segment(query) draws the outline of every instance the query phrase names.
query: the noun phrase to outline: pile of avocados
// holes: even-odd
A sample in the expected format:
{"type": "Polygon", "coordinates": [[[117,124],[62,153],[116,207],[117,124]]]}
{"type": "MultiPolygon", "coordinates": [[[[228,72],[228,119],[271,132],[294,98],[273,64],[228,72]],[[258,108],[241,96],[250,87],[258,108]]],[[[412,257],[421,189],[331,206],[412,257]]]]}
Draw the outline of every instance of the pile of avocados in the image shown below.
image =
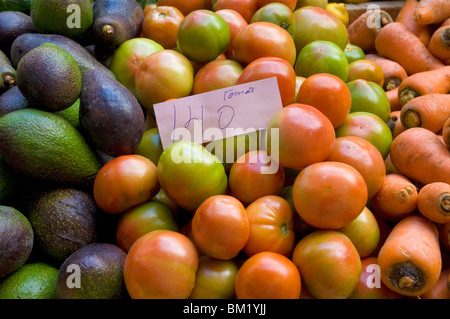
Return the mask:
{"type": "Polygon", "coordinates": [[[53,281],[49,284],[56,290],[47,296],[60,299],[83,298],[115,299],[127,297],[122,272],[125,254],[115,243],[115,227],[120,217],[102,212],[95,203],[92,193],[94,179],[101,167],[112,158],[134,152],[143,136],[146,123],[146,111],[131,92],[119,82],[108,68],[109,59],[117,47],[126,40],[137,37],[144,17],[142,4],[134,0],[6,0],[0,3],[0,298],[44,298],[44,296],[27,295],[24,289],[8,288],[15,285],[13,277],[25,276],[27,266],[50,271],[41,264],[49,267],[53,281]],[[67,283],[71,274],[68,270],[71,265],[81,265],[81,289],[70,289],[67,283]],[[72,21],[77,27],[67,28],[70,5],[81,7],[80,15],[72,21]]]}

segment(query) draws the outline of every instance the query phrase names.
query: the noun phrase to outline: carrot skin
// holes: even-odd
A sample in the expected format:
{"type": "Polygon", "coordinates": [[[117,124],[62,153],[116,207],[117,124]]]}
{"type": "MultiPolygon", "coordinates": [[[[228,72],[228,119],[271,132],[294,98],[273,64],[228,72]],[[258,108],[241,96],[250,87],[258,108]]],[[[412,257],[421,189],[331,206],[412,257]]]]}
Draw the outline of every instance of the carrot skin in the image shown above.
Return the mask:
{"type": "Polygon", "coordinates": [[[446,20],[450,15],[450,2],[447,0],[420,0],[420,1],[415,10],[414,14],[414,18],[417,23],[422,25],[439,24],[446,20]]]}
{"type": "Polygon", "coordinates": [[[418,37],[425,46],[428,46],[431,37],[430,32],[428,25],[422,25],[417,23],[414,19],[414,13],[416,8],[419,3],[419,0],[406,0],[404,4],[400,10],[394,22],[399,22],[404,24],[408,29],[418,37]]]}
{"type": "Polygon", "coordinates": [[[377,63],[382,68],[384,77],[383,89],[386,91],[392,90],[399,86],[402,81],[408,77],[408,76],[404,68],[398,63],[389,59],[385,58],[373,53],[369,53],[364,57],[368,60],[371,60],[377,63]]]}
{"type": "Polygon", "coordinates": [[[442,135],[444,143],[450,151],[450,115],[449,117],[444,123],[442,131],[442,135]]]}
{"type": "Polygon", "coordinates": [[[450,222],[450,185],[446,183],[438,182],[427,184],[421,188],[418,195],[417,204],[418,209],[421,214],[436,223],[446,223],[450,222]]]}
{"type": "Polygon", "coordinates": [[[433,33],[428,46],[428,50],[435,56],[439,59],[444,62],[450,59],[450,26],[444,26],[439,28],[433,33]]]}

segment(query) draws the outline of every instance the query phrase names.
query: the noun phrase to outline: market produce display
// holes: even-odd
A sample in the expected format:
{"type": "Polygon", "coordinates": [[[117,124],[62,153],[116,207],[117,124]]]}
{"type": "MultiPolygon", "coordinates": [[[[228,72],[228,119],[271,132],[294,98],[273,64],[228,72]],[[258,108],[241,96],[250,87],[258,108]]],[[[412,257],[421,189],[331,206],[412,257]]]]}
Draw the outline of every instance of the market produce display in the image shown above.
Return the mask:
{"type": "Polygon", "coordinates": [[[247,0],[0,0],[0,299],[446,299],[450,299],[450,2],[446,0],[369,1],[247,0]],[[243,126],[257,118],[266,119],[265,126],[247,132],[245,127],[220,136],[238,116],[243,126]],[[275,96],[271,116],[261,113],[260,86],[275,96]],[[220,92],[222,107],[215,113],[215,122],[205,118],[213,92],[220,92]],[[202,135],[187,140],[177,139],[178,129],[199,128],[202,135]],[[159,111],[164,107],[174,111],[173,122],[159,111]],[[368,8],[355,17],[350,8],[368,8]],[[174,130],[168,140],[162,131],[168,127],[174,130]],[[217,132],[204,137],[213,122],[217,132]],[[244,96],[247,104],[232,104],[244,96]],[[244,111],[252,103],[252,111],[244,111]]]}

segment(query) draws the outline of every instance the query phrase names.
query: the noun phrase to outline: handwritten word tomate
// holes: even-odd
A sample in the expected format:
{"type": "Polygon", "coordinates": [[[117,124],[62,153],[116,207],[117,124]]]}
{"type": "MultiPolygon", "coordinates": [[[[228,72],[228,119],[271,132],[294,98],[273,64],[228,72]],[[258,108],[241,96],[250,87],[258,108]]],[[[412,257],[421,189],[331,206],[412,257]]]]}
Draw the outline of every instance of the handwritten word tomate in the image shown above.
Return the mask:
{"type": "Polygon", "coordinates": [[[224,101],[230,100],[235,97],[251,94],[255,92],[255,87],[250,86],[247,90],[241,90],[237,91],[234,89],[226,90],[224,93],[224,101]]]}

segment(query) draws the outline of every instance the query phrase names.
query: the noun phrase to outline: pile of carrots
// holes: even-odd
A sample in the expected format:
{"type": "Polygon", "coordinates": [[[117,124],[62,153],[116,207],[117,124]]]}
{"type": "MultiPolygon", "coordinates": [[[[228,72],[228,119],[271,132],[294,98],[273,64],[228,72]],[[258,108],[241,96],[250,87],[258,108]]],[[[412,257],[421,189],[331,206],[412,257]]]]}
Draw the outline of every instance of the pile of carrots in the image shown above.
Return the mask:
{"type": "Polygon", "coordinates": [[[386,160],[387,174],[380,190],[371,200],[372,207],[379,216],[392,223],[392,230],[386,235],[377,259],[383,281],[390,289],[403,295],[420,298],[450,299],[450,74],[450,0],[407,0],[394,19],[386,12],[381,9],[381,23],[374,27],[366,22],[371,12],[364,14],[348,26],[349,42],[363,48],[367,59],[377,62],[383,70],[385,81],[383,86],[391,104],[391,116],[393,139],[389,155],[386,160]]]}

